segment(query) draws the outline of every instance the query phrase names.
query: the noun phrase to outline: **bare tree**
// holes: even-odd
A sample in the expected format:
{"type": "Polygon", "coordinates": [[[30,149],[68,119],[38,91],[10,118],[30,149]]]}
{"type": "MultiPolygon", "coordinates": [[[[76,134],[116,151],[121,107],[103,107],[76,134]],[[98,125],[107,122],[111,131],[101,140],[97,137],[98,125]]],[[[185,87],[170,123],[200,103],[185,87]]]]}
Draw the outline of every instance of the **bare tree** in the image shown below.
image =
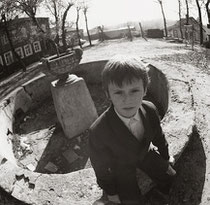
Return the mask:
{"type": "Polygon", "coordinates": [[[196,0],[197,7],[198,11],[199,19],[200,35],[200,45],[204,44],[203,43],[203,29],[202,16],[201,7],[199,3],[199,0],[196,0]]]}
{"type": "Polygon", "coordinates": [[[48,11],[52,14],[55,19],[55,26],[56,34],[56,38],[55,40],[58,45],[59,43],[59,38],[60,22],[61,16],[62,4],[62,0],[45,0],[45,4],[48,11]]]}
{"type": "Polygon", "coordinates": [[[30,17],[39,30],[43,33],[45,33],[44,31],[39,24],[36,18],[36,15],[37,9],[43,1],[43,0],[16,0],[17,6],[22,12],[26,13],[26,15],[30,17]]]}
{"type": "Polygon", "coordinates": [[[163,6],[162,0],[156,0],[158,1],[160,5],[163,18],[164,26],[165,35],[167,38],[168,35],[167,26],[165,14],[163,6]]]}
{"type": "Polygon", "coordinates": [[[56,32],[56,36],[55,41],[59,46],[59,42],[60,30],[61,28],[61,37],[63,46],[63,50],[66,50],[67,48],[66,36],[66,32],[67,16],[70,9],[74,4],[74,0],[66,0],[68,1],[60,0],[45,0],[45,6],[46,6],[48,11],[54,16],[55,20],[56,32]]]}
{"type": "Polygon", "coordinates": [[[62,33],[62,41],[64,50],[68,49],[67,48],[66,37],[66,31],[65,27],[67,15],[69,10],[74,4],[73,2],[68,2],[68,4],[64,12],[62,19],[62,27],[61,25],[62,33]]]}
{"type": "Polygon", "coordinates": [[[88,8],[89,8],[87,4],[86,5],[84,1],[83,6],[83,11],[85,19],[86,28],[87,36],[88,34],[89,45],[92,46],[91,38],[90,35],[88,27],[88,23],[87,14],[88,8]]]}
{"type": "Polygon", "coordinates": [[[182,1],[178,0],[179,10],[179,25],[180,29],[181,39],[183,39],[182,25],[181,18],[181,2],[182,1]]]}
{"type": "Polygon", "coordinates": [[[4,14],[7,20],[11,20],[15,18],[20,12],[17,10],[17,6],[15,2],[11,0],[1,0],[0,3],[0,16],[2,16],[4,14]]]}

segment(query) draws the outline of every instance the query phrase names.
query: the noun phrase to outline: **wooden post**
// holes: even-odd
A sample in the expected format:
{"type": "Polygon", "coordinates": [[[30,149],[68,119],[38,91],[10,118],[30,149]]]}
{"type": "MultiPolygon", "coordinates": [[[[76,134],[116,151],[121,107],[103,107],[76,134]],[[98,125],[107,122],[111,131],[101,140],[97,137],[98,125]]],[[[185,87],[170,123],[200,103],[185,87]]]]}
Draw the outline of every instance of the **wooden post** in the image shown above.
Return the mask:
{"type": "Polygon", "coordinates": [[[145,39],[147,42],[147,39],[145,38],[143,29],[141,23],[139,22],[140,29],[141,35],[141,37],[145,39]]]}
{"type": "Polygon", "coordinates": [[[194,26],[192,24],[191,33],[191,40],[192,50],[194,50],[194,26]]]}
{"type": "Polygon", "coordinates": [[[131,30],[129,25],[127,25],[128,29],[128,38],[131,42],[133,39],[133,38],[131,30]]]}

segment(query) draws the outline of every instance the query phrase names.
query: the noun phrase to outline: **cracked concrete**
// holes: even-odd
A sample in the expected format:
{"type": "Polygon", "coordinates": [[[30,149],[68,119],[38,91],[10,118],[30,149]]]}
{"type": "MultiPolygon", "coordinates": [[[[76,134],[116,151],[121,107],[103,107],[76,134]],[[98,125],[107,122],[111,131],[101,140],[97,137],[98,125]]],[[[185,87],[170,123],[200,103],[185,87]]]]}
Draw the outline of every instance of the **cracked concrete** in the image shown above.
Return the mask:
{"type": "MultiPolygon", "coordinates": [[[[38,205],[45,204],[63,204],[64,201],[68,201],[77,204],[91,204],[101,196],[102,192],[97,186],[94,173],[92,168],[86,169],[68,174],[58,174],[54,175],[37,173],[15,166],[9,160],[0,166],[0,172],[4,174],[0,174],[0,186],[10,193],[14,197],[28,204],[34,204],[38,205]]],[[[186,81],[182,74],[180,80],[178,77],[174,80],[173,76],[174,76],[173,72],[170,72],[170,76],[167,72],[166,76],[168,77],[171,93],[171,99],[168,112],[163,121],[163,127],[169,142],[170,155],[174,155],[177,161],[189,140],[190,135],[192,134],[192,129],[194,125],[194,111],[192,107],[192,93],[190,92],[189,85],[185,83],[186,81]],[[181,94],[184,89],[185,95],[181,94]],[[181,109],[183,113],[179,113],[181,109]],[[182,117],[184,113],[185,118],[182,117]]],[[[149,189],[148,187],[149,179],[143,181],[146,183],[141,185],[143,190],[149,189]]],[[[18,89],[17,95],[23,97],[22,92],[27,89],[18,89]]],[[[26,105],[25,111],[29,108],[25,101],[23,106],[19,100],[18,108],[26,105]]],[[[165,70],[163,72],[170,68],[164,66],[165,70]]],[[[38,82],[43,82],[43,80],[38,79],[38,82]]],[[[163,68],[163,65],[157,65],[162,68],[163,68]]],[[[32,84],[35,84],[34,80],[32,84]]]]}
{"type": "MultiPolygon", "coordinates": [[[[208,92],[209,86],[209,76],[198,73],[196,67],[181,64],[162,61],[163,62],[149,59],[148,61],[162,70],[168,78],[171,91],[170,95],[171,99],[168,112],[163,121],[163,128],[169,141],[170,151],[178,159],[184,149],[187,145],[190,137],[193,132],[193,127],[196,126],[200,133],[207,158],[206,167],[207,165],[206,180],[204,186],[204,190],[202,198],[202,204],[208,204],[209,202],[209,176],[210,165],[209,161],[210,157],[209,150],[209,116],[206,112],[210,108],[205,106],[209,103],[209,96],[204,94],[208,92]],[[204,97],[200,98],[200,93],[201,91],[204,97]],[[203,80],[207,83],[204,86],[203,80]],[[183,95],[184,92],[187,95],[183,95]]],[[[101,196],[101,191],[97,186],[94,174],[91,168],[69,174],[59,175],[49,175],[32,172],[20,168],[11,163],[9,160],[0,165],[0,186],[14,197],[23,201],[29,204],[60,204],[65,205],[65,204],[86,205],[90,204],[101,196]],[[30,190],[28,182],[25,183],[23,179],[30,179],[31,173],[35,178],[32,183],[36,182],[34,187],[30,190]],[[17,181],[16,174],[19,173],[18,176],[25,176],[19,181],[17,181]],[[17,183],[17,187],[13,185],[17,183]]]]}

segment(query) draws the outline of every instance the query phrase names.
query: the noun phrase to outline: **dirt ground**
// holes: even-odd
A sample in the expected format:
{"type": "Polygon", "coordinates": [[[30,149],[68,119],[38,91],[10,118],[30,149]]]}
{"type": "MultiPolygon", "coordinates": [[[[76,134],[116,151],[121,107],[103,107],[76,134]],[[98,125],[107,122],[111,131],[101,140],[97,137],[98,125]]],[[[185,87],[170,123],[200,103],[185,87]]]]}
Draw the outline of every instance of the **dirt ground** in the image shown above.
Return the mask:
{"type": "MultiPolygon", "coordinates": [[[[193,52],[190,46],[186,47],[184,44],[180,44],[165,42],[162,40],[151,40],[145,41],[141,39],[134,39],[133,43],[125,40],[106,41],[84,50],[82,63],[89,61],[107,59],[117,53],[130,54],[138,55],[145,59],[160,62],[178,64],[177,69],[189,76],[190,82],[196,95],[195,100],[195,108],[197,111],[198,119],[197,117],[198,125],[195,129],[188,146],[175,166],[178,174],[171,192],[170,200],[170,204],[175,205],[197,205],[199,204],[206,205],[210,204],[210,186],[208,186],[208,175],[210,172],[209,165],[209,158],[210,156],[208,122],[210,108],[208,99],[210,100],[208,93],[210,88],[205,87],[205,83],[204,78],[210,81],[209,79],[210,69],[209,56],[205,49],[196,46],[193,52]],[[191,66],[192,65],[195,70],[189,70],[187,65],[191,66]],[[201,108],[199,107],[199,103],[203,103],[201,108]],[[204,200],[201,199],[205,196],[204,200]]],[[[0,93],[1,97],[5,96],[9,92],[20,84],[26,81],[35,75],[39,74],[39,72],[32,69],[32,73],[28,71],[28,75],[20,73],[13,75],[13,77],[6,79],[0,83],[0,93]]],[[[0,205],[22,205],[22,203],[12,198],[2,190],[0,192],[0,205]]],[[[100,114],[107,105],[103,103],[101,99],[97,98],[97,90],[92,90],[92,96],[100,114]]],[[[150,205],[161,204],[158,200],[150,205]]]]}
{"type": "MultiPolygon", "coordinates": [[[[49,97],[43,101],[40,106],[28,111],[28,112],[19,114],[18,119],[14,122],[13,141],[13,151],[20,167],[24,168],[28,168],[33,171],[41,173],[54,174],[63,174],[89,167],[86,165],[88,158],[88,149],[87,145],[88,139],[88,130],[86,130],[82,133],[70,139],[66,138],[61,126],[58,122],[54,106],[52,97],[49,97]],[[47,165],[56,165],[52,168],[47,165]]],[[[87,86],[91,95],[97,110],[98,116],[109,106],[109,102],[104,93],[100,84],[87,84],[87,86]]]]}

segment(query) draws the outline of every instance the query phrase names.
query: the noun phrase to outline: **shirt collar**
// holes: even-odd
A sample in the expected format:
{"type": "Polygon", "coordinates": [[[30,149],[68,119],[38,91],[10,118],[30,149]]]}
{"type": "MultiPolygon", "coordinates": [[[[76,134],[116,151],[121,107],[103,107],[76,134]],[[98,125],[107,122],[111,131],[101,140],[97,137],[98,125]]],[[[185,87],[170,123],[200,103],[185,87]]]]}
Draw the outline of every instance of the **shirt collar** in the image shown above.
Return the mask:
{"type": "Polygon", "coordinates": [[[131,119],[136,119],[134,120],[140,121],[140,118],[139,111],[138,109],[136,113],[133,117],[129,118],[126,118],[120,115],[114,107],[114,109],[119,118],[128,126],[130,122],[131,119]]]}

